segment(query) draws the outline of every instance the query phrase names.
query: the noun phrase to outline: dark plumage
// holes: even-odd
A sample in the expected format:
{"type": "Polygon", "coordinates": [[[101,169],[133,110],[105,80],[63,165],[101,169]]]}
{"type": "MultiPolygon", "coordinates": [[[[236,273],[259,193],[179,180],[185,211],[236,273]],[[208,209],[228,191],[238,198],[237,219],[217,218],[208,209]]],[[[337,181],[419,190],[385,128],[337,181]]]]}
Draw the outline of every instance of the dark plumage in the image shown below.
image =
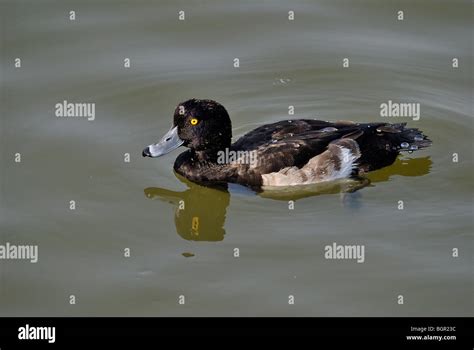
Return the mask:
{"type": "Polygon", "coordinates": [[[143,152],[144,156],[158,157],[182,145],[190,148],[177,157],[174,166],[176,172],[193,181],[204,184],[237,183],[257,189],[266,186],[296,185],[303,183],[325,181],[357,175],[387,166],[394,162],[400,151],[411,151],[429,146],[432,142],[416,128],[406,128],[406,123],[395,124],[383,123],[357,123],[345,121],[330,122],[310,119],[286,120],[258,127],[231,144],[231,121],[225,108],[215,101],[192,99],[178,105],[175,111],[173,127],[158,144],[149,145],[143,152]],[[229,153],[235,152],[252,153],[255,157],[254,162],[250,164],[237,161],[221,162],[219,157],[226,148],[229,153]]]}

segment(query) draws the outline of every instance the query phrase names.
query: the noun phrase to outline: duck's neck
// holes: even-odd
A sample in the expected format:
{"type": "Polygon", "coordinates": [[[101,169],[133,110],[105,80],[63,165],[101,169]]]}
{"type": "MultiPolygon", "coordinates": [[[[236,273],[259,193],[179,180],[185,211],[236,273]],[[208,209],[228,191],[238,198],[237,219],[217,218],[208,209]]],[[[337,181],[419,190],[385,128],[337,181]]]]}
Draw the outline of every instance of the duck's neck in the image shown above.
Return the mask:
{"type": "Polygon", "coordinates": [[[227,153],[231,148],[231,143],[230,140],[228,144],[220,144],[218,147],[216,146],[202,150],[191,149],[192,156],[196,158],[199,162],[206,163],[204,162],[211,163],[218,163],[219,155],[223,153],[225,154],[227,149],[227,153]]]}
{"type": "Polygon", "coordinates": [[[217,163],[218,155],[219,150],[203,150],[199,151],[195,150],[192,150],[192,157],[196,159],[199,163],[217,163]]]}

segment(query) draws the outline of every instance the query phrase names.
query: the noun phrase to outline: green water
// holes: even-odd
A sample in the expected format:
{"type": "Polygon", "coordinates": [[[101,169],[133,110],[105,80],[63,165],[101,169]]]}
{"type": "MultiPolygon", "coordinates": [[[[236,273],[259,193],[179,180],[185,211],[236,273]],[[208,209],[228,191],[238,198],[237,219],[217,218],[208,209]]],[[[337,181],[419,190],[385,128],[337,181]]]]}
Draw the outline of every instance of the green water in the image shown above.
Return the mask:
{"type": "Polygon", "coordinates": [[[406,1],[102,1],[1,1],[1,166],[0,243],[39,245],[39,262],[0,260],[0,316],[104,315],[139,316],[223,315],[294,316],[456,316],[473,315],[472,76],[472,12],[470,2],[406,1]],[[316,118],[327,120],[381,121],[379,105],[389,100],[421,103],[421,119],[399,118],[389,120],[422,129],[434,142],[429,149],[401,156],[394,165],[368,175],[371,184],[357,191],[346,191],[352,184],[331,184],[258,195],[237,185],[221,191],[192,184],[174,174],[171,166],[180,150],[158,159],[141,158],[141,151],[170,128],[173,109],[180,102],[192,97],[216,99],[226,107],[232,119],[234,139],[259,125],[290,118],[316,118]],[[63,101],[96,103],[96,120],[56,118],[54,105],[63,101]],[[324,247],[333,243],[365,245],[365,261],[324,259],[324,247]],[[342,68],[343,57],[351,60],[349,68],[342,68]],[[398,10],[404,10],[404,21],[397,21],[398,10]],[[179,10],[185,10],[185,21],[178,21],[179,10]],[[14,58],[21,58],[21,68],[14,68],[14,58]],[[459,68],[452,68],[452,58],[459,58],[459,68]],[[69,21],[70,10],[76,11],[76,21],[69,21]],[[289,10],[295,11],[295,21],[288,21],[289,10]],[[124,68],[124,58],[130,58],[131,68],[124,68]],[[234,58],[240,58],[240,68],[233,68],[234,58]],[[295,106],[295,115],[288,116],[289,105],[295,106]],[[178,304],[179,295],[185,296],[185,305],[178,304]],[[130,162],[124,162],[124,153],[130,153],[130,162]],[[397,304],[398,296],[403,295],[404,305],[397,304]],[[75,200],[76,210],[70,210],[70,201],[75,200]],[[15,162],[15,153],[21,154],[21,162],[15,162]],[[70,296],[74,295],[77,303],[70,305],[70,296]],[[287,303],[291,294],[295,305],[287,303]],[[131,257],[123,256],[128,247],[131,257]]]}

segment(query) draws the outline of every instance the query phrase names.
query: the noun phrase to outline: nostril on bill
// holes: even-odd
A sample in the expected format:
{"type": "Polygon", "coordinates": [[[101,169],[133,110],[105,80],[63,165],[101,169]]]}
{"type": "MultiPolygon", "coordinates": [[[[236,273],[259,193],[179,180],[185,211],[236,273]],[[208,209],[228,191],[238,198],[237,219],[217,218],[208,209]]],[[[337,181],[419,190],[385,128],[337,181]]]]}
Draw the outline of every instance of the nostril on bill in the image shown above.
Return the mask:
{"type": "Polygon", "coordinates": [[[149,147],[147,147],[143,150],[142,155],[144,157],[150,157],[151,155],[150,150],[149,152],[149,147]]]}

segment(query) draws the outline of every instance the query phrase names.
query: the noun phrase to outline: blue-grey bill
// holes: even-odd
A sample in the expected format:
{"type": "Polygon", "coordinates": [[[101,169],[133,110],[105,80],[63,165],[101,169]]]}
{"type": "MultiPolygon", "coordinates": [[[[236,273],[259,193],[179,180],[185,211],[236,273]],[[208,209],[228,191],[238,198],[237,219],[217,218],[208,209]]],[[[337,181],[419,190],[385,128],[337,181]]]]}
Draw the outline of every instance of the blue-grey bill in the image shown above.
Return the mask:
{"type": "Polygon", "coordinates": [[[185,142],[179,138],[178,133],[178,128],[179,127],[175,126],[168,131],[162,138],[158,143],[154,144],[148,146],[145,150],[148,150],[148,155],[151,157],[158,157],[166,154],[181,146],[185,142]]]}

